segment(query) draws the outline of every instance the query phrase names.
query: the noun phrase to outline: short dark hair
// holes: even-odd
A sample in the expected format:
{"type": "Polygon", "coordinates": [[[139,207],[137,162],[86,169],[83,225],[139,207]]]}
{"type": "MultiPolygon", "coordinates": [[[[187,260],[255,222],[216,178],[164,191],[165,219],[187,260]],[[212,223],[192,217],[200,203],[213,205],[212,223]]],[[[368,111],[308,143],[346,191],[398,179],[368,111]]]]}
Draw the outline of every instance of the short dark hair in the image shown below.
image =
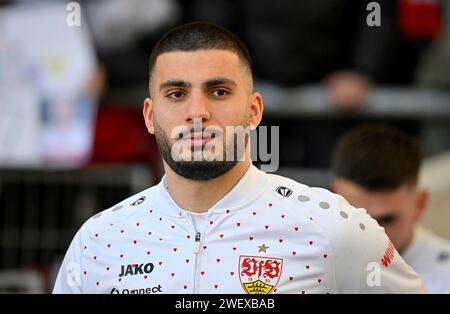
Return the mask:
{"type": "Polygon", "coordinates": [[[415,185],[417,183],[422,155],[421,147],[418,141],[401,131],[394,128],[381,125],[368,125],[357,128],[342,137],[335,150],[333,161],[333,169],[336,177],[344,178],[353,182],[370,191],[391,191],[405,184],[415,185]]]}
{"type": "Polygon", "coordinates": [[[165,34],[156,44],[151,53],[149,61],[149,80],[151,80],[153,70],[158,56],[164,53],[175,51],[191,51],[217,49],[222,50],[227,50],[237,54],[240,59],[248,69],[249,73],[253,80],[252,65],[250,55],[246,47],[236,35],[221,27],[212,23],[206,22],[191,22],[174,28],[165,34]]]}

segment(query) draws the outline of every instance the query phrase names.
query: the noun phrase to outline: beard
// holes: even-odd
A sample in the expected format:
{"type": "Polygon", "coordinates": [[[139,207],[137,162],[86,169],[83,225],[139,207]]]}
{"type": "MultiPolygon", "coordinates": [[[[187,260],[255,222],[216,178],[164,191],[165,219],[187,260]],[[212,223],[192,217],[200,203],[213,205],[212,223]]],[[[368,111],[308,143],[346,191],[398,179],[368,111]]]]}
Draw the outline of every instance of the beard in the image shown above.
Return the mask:
{"type": "MultiPolygon", "coordinates": [[[[227,152],[232,152],[233,156],[232,160],[227,160],[224,158],[220,158],[223,160],[189,160],[187,161],[183,160],[177,161],[173,159],[172,152],[172,144],[170,143],[170,139],[158,123],[154,121],[156,141],[161,154],[164,160],[173,171],[184,178],[199,181],[206,181],[214,179],[223,175],[235,167],[238,161],[242,160],[246,150],[238,149],[239,145],[243,144],[245,149],[247,147],[249,135],[247,132],[243,138],[235,134],[230,144],[228,140],[224,141],[223,153],[227,152]]],[[[240,125],[245,128],[249,125],[248,121],[243,121],[240,125]]]]}

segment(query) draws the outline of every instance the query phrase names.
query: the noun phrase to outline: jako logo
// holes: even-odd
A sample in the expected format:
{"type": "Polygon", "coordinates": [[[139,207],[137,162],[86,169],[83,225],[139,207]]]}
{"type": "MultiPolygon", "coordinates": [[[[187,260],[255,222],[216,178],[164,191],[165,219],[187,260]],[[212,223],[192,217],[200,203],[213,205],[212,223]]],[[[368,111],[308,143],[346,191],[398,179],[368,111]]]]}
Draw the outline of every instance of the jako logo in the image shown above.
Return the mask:
{"type": "Polygon", "coordinates": [[[289,197],[292,193],[292,189],[291,191],[289,188],[282,186],[281,186],[277,188],[276,191],[279,194],[285,197],[289,197]]]}
{"type": "Polygon", "coordinates": [[[154,267],[153,263],[148,263],[144,265],[143,263],[141,264],[137,264],[121,265],[121,272],[118,277],[122,277],[130,275],[147,274],[151,273],[153,271],[154,267]]]}

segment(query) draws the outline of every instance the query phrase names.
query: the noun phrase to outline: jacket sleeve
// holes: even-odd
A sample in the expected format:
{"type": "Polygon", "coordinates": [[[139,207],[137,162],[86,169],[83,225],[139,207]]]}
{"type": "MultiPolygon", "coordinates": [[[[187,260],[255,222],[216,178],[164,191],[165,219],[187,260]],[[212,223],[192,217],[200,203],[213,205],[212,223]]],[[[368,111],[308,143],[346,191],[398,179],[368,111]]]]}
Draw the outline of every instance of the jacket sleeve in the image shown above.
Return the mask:
{"type": "Polygon", "coordinates": [[[427,293],[427,290],[419,277],[411,267],[403,260],[382,228],[375,220],[368,215],[365,209],[359,209],[352,207],[343,197],[339,196],[339,204],[335,219],[338,219],[332,241],[334,248],[335,259],[336,289],[338,293],[427,293]]]}
{"type": "Polygon", "coordinates": [[[83,292],[82,290],[81,261],[81,244],[79,232],[75,236],[70,245],[67,251],[59,271],[57,277],[53,290],[53,294],[79,294],[83,292]]]}

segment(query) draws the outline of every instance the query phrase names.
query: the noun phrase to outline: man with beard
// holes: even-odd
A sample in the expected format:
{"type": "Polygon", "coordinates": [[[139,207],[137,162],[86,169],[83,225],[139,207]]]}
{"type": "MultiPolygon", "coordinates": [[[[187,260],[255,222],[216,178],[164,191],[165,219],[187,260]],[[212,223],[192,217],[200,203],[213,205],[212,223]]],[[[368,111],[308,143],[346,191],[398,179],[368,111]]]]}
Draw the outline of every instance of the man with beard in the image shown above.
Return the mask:
{"type": "Polygon", "coordinates": [[[150,97],[145,100],[143,113],[148,131],[155,135],[164,161],[165,175],[160,183],[92,217],[79,230],[72,242],[61,267],[53,293],[128,293],[135,290],[144,293],[244,293],[257,294],[282,293],[421,293],[426,291],[419,277],[399,256],[381,227],[362,209],[353,208],[341,197],[321,188],[311,188],[284,177],[266,174],[251,164],[248,131],[257,127],[262,118],[263,107],[262,96],[254,91],[250,57],[244,45],[230,32],[210,23],[190,23],[173,29],[158,42],[150,57],[150,97]]]}

